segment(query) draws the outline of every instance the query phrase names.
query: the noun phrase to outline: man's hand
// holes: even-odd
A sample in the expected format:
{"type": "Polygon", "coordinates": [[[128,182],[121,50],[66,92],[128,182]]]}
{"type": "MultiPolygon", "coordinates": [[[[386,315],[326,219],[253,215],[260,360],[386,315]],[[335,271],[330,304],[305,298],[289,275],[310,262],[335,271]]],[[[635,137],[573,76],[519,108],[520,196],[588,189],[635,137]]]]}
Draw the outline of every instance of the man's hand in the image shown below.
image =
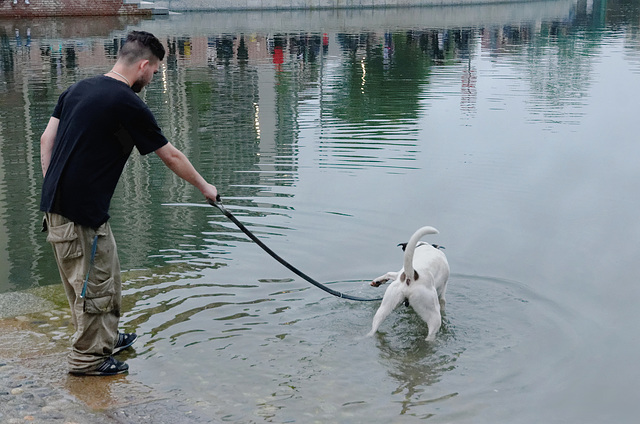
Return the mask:
{"type": "Polygon", "coordinates": [[[214,185],[207,183],[204,188],[204,190],[201,190],[206,199],[216,202],[218,194],[217,189],[214,185]]]}

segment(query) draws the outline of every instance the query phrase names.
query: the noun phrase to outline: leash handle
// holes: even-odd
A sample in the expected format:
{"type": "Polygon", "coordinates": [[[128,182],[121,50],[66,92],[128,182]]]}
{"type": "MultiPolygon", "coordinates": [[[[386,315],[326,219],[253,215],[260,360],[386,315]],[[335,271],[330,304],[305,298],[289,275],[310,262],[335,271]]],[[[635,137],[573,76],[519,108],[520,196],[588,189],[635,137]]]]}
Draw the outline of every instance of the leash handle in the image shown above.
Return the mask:
{"type": "Polygon", "coordinates": [[[229,219],[244,233],[253,241],[257,244],[266,252],[276,260],[291,271],[308,282],[326,292],[334,296],[350,300],[359,301],[379,301],[383,298],[364,298],[353,296],[336,291],[315,280],[296,268],[277,254],[267,246],[250,231],[225,208],[219,195],[218,195],[215,201],[208,199],[207,200],[209,204],[217,208],[229,219]]]}
{"type": "Polygon", "coordinates": [[[230,212],[228,212],[222,203],[222,199],[218,193],[215,200],[214,200],[207,198],[207,203],[217,208],[226,216],[233,221],[233,219],[229,217],[232,216],[230,212]]]}
{"type": "Polygon", "coordinates": [[[220,195],[218,193],[215,200],[213,200],[209,198],[206,199],[208,204],[209,203],[212,206],[219,208],[224,208],[224,206],[222,204],[222,200],[220,195]]]}

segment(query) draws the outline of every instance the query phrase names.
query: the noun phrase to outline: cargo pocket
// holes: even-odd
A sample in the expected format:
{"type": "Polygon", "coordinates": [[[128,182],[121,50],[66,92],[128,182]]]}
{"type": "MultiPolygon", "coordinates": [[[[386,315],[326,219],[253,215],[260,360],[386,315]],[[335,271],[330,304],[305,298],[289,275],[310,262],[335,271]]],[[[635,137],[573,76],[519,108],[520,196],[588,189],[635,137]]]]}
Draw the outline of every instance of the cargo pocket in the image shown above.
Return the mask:
{"type": "Polygon", "coordinates": [[[73,259],[82,256],[82,247],[77,235],[74,222],[69,222],[58,226],[48,226],[47,242],[52,244],[58,257],[63,260],[73,259]]]}
{"type": "Polygon", "coordinates": [[[100,283],[96,283],[89,280],[87,283],[87,290],[84,305],[84,312],[92,314],[100,314],[110,312],[114,310],[114,304],[113,300],[114,292],[114,278],[110,278],[100,283]]]}

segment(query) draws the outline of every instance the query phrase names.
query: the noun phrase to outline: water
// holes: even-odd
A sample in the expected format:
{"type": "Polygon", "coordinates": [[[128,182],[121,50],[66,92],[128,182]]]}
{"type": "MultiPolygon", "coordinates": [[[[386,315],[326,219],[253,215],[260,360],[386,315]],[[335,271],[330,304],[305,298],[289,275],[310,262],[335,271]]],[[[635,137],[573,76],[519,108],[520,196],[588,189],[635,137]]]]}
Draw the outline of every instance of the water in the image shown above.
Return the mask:
{"type": "Polygon", "coordinates": [[[131,157],[112,205],[112,221],[126,275],[124,328],[141,334],[134,353],[127,355],[132,380],[172,396],[182,396],[217,420],[231,422],[454,422],[459,423],[634,422],[639,411],[635,400],[640,374],[636,359],[639,288],[637,252],[640,173],[637,166],[637,100],[640,94],[640,11],[637,1],[553,1],[512,5],[388,10],[178,15],[156,20],[91,19],[72,20],[0,21],[1,59],[0,80],[0,292],[9,292],[58,283],[57,269],[39,228],[39,138],[60,92],[75,80],[109,70],[120,38],[133,28],[152,31],[166,43],[169,54],[158,76],[142,94],[168,136],[220,190],[226,207],[277,253],[331,288],[358,296],[377,297],[385,290],[368,287],[368,280],[401,267],[402,253],[396,246],[425,224],[441,230],[428,241],[444,245],[452,269],[444,327],[434,343],[425,343],[426,328],[411,310],[401,307],[383,323],[379,337],[366,338],[377,304],[341,301],[307,284],[262,252],[216,209],[204,204],[197,191],[173,177],[156,157],[131,157]]]}

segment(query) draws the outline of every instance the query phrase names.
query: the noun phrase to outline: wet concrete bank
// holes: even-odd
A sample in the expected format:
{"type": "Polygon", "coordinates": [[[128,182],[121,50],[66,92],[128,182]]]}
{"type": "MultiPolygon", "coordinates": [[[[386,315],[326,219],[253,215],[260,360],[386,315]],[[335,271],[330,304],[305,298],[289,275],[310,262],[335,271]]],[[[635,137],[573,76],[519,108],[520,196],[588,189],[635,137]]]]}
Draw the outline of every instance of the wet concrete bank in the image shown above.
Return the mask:
{"type": "MultiPolygon", "coordinates": [[[[135,374],[106,377],[79,377],[68,374],[66,370],[66,355],[72,331],[69,310],[60,304],[64,297],[60,286],[51,286],[35,290],[37,294],[30,292],[0,294],[0,383],[0,422],[9,424],[26,422],[78,424],[83,423],[101,424],[168,423],[217,423],[216,417],[207,417],[186,399],[177,398],[174,394],[161,393],[135,379],[135,374]]],[[[119,359],[124,360],[136,353],[123,353],[119,359]]]]}

